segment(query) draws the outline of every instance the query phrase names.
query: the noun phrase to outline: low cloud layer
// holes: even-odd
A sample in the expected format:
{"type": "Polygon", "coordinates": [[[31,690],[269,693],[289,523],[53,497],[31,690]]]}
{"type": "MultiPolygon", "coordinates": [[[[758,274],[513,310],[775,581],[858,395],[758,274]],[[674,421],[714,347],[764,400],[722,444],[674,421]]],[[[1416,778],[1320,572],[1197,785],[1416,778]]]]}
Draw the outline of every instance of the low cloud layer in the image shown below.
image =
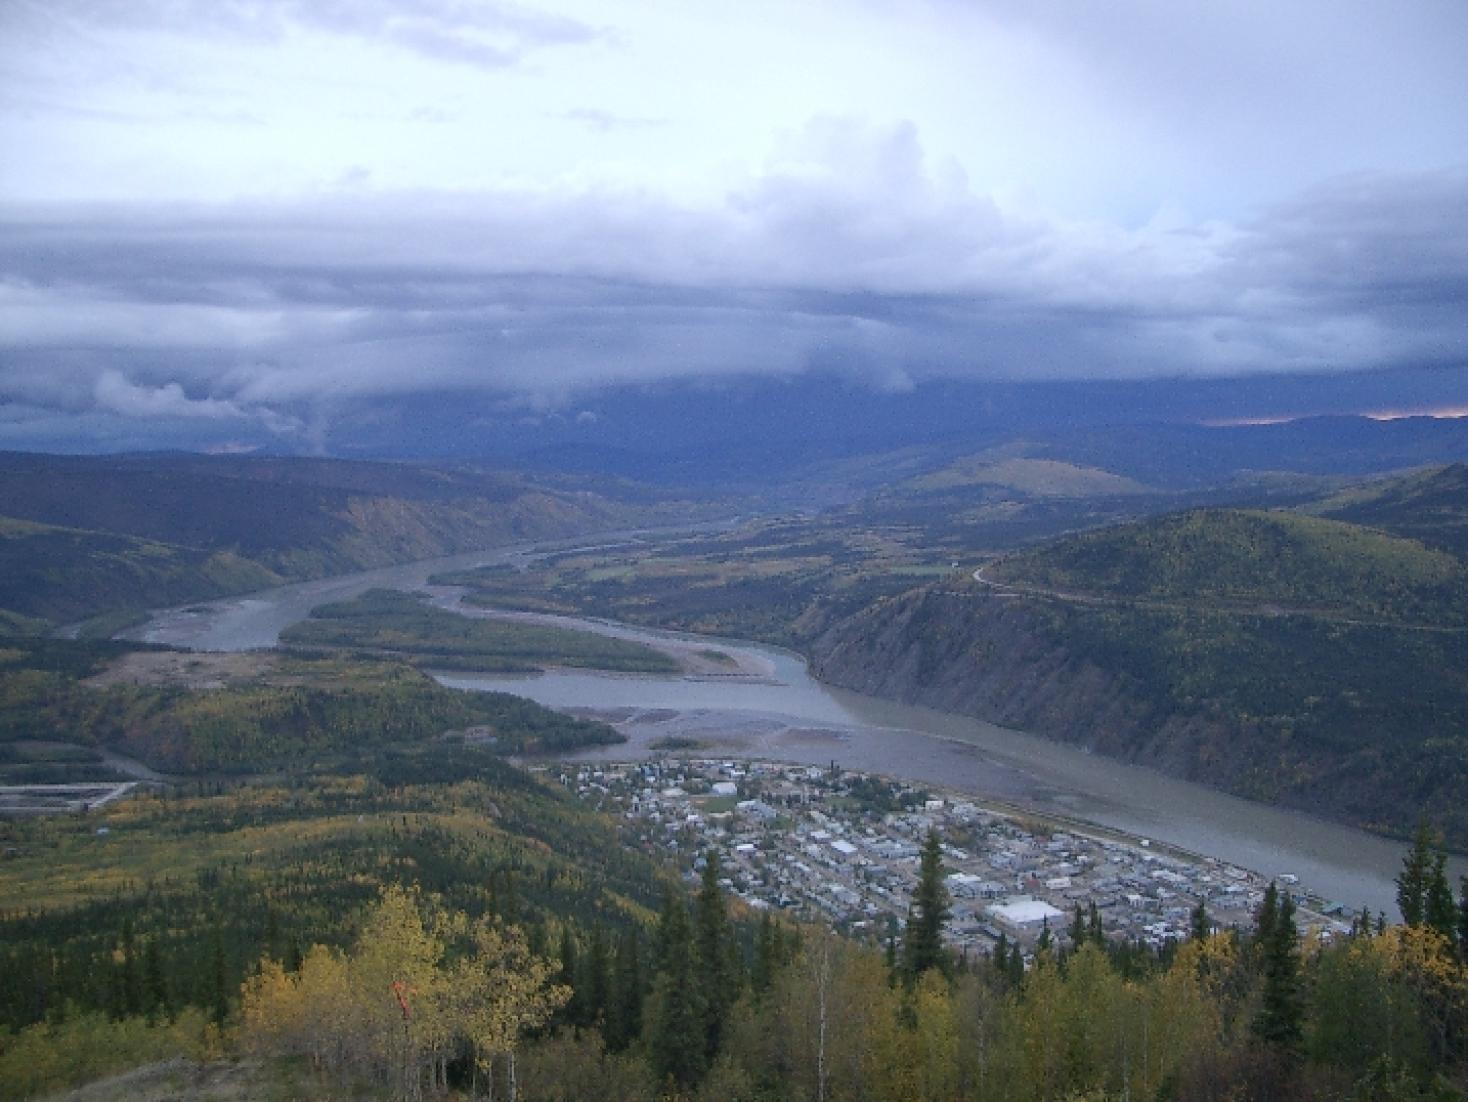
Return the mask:
{"type": "Polygon", "coordinates": [[[611,8],[584,0],[135,0],[17,0],[0,6],[0,144],[12,152],[0,174],[0,446],[64,440],[108,447],[256,440],[310,448],[344,412],[462,393],[503,410],[588,411],[605,388],[680,380],[835,373],[892,394],[934,379],[1146,379],[1468,366],[1468,130],[1463,129],[1465,8],[1444,2],[1392,9],[1356,0],[1219,6],[1203,11],[1125,0],[1096,9],[1058,1],[842,0],[801,6],[766,0],[719,7],[657,1],[611,8]]]}
{"type": "Polygon", "coordinates": [[[1468,176],[1458,173],[1359,176],[1326,184],[1241,224],[1190,224],[1161,217],[1134,230],[1013,214],[970,188],[956,169],[929,166],[911,125],[875,130],[827,120],[759,174],[738,182],[720,204],[693,208],[638,191],[403,193],[322,200],[158,208],[11,207],[0,214],[0,398],[52,414],[255,421],[282,435],[303,432],[336,402],[430,392],[476,392],[548,407],[580,400],[608,385],[688,377],[837,370],[898,390],[928,377],[1115,378],[1462,364],[1468,353],[1468,176]]]}

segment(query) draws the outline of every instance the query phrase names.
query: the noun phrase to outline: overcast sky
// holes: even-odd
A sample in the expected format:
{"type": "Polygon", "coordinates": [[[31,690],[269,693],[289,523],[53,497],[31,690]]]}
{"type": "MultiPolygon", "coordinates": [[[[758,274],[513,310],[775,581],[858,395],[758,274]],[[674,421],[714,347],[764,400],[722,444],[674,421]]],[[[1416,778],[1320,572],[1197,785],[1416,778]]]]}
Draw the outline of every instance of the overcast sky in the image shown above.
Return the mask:
{"type": "Polygon", "coordinates": [[[933,376],[1021,379],[1317,372],[1468,363],[1468,14],[1461,0],[1255,2],[795,0],[498,3],[467,0],[2,0],[0,25],[0,447],[118,433],[119,424],[187,425],[218,441],[262,434],[296,447],[336,408],[428,393],[468,393],[531,409],[590,408],[607,384],[697,376],[843,371],[895,390],[933,376]]]}

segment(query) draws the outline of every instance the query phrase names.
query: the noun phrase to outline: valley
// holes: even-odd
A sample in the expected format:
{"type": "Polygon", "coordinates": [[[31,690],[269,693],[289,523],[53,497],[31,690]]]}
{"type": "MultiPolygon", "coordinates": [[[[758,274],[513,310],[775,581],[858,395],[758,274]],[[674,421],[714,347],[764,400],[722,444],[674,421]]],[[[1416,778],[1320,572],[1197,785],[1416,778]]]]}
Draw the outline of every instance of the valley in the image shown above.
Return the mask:
{"type": "MultiPolygon", "coordinates": [[[[820,511],[532,540],[303,580],[139,614],[108,613],[67,640],[25,625],[0,648],[0,776],[70,815],[4,821],[0,887],[28,907],[0,916],[19,1005],[12,1028],[33,1030],[52,990],[97,1014],[160,1013],[154,995],[127,994],[127,937],[169,952],[157,989],[227,1021],[256,953],[287,959],[307,940],[350,950],[352,932],[301,891],[358,911],[398,885],[423,884],[465,916],[494,914],[521,924],[535,953],[603,945],[650,922],[657,888],[718,853],[742,923],[772,907],[877,942],[917,888],[907,864],[927,822],[948,836],[952,891],[1003,889],[991,902],[960,897],[946,941],[980,959],[1017,948],[1022,961],[993,982],[1011,984],[1047,959],[1035,931],[998,918],[1104,904],[1103,943],[1121,967],[1151,969],[1189,935],[1181,911],[1201,902],[1227,923],[1248,924],[1267,881],[1291,885],[1313,937],[1354,937],[1357,913],[1394,914],[1409,811],[1424,811],[1459,845],[1458,652],[1464,641],[1461,467],[1352,486],[1276,486],[1230,507],[1047,461],[983,460],[915,477],[910,500],[936,493],[931,511],[898,513],[902,493],[820,511]],[[773,836],[673,789],[762,776],[777,788],[835,776],[830,813],[773,836]],[[223,963],[188,921],[171,934],[163,918],[258,893],[222,934],[223,963]],[[877,812],[848,803],[873,786],[939,797],[952,812],[877,812]],[[995,870],[1037,839],[1067,849],[1008,878],[995,870]],[[635,781],[660,793],[623,808],[606,799],[635,781]],[[545,781],[554,773],[586,801],[578,807],[545,781]],[[950,512],[952,493],[978,503],[970,514],[950,512]],[[852,846],[827,855],[822,832],[852,846]],[[82,814],[70,800],[102,800],[82,814]]],[[[592,992],[584,964],[561,965],[575,992],[592,992]]],[[[557,1017],[562,1029],[587,1021],[584,1008],[557,1017]]],[[[131,1051],[116,1040],[97,1068],[131,1051]]]]}

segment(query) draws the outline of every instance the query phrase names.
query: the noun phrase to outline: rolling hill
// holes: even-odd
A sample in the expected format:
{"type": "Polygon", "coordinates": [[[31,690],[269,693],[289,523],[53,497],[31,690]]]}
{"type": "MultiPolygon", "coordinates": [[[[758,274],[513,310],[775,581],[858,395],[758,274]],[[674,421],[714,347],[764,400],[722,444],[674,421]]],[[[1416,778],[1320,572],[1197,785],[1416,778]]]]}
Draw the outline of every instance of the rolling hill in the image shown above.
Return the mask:
{"type": "Polygon", "coordinates": [[[1454,549],[1462,538],[1462,467],[1448,467],[1373,484],[1311,503],[1300,511],[1195,510],[1062,538],[1008,556],[984,569],[984,581],[942,582],[879,601],[827,631],[813,646],[813,671],[831,683],[1017,726],[1249,796],[1329,815],[1388,833],[1406,834],[1423,813],[1434,819],[1457,847],[1468,843],[1468,573],[1454,549]],[[1431,546],[1408,533],[1431,535],[1431,546]]]}
{"type": "Polygon", "coordinates": [[[52,623],[213,598],[280,583],[494,546],[520,540],[566,537],[597,530],[686,519],[700,510],[665,494],[606,478],[508,473],[472,467],[439,468],[391,463],[174,454],[90,457],[0,453],[0,611],[52,623]]]}

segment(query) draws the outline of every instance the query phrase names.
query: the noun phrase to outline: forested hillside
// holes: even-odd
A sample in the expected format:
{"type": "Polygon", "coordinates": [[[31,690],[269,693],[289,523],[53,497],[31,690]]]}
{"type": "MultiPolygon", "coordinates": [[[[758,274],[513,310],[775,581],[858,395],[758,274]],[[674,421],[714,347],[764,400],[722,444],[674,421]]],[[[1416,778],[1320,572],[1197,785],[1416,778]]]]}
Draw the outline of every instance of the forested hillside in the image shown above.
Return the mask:
{"type": "Polygon", "coordinates": [[[470,729],[502,754],[622,741],[608,725],[573,719],[508,694],[455,692],[404,664],[300,658],[249,663],[247,672],[224,683],[188,684],[186,678],[150,675],[148,659],[170,656],[131,651],[123,644],[13,639],[0,649],[0,749],[39,740],[116,751],[168,774],[241,774],[287,767],[324,766],[390,745],[427,743],[450,731],[470,729]]]}
{"type": "Polygon", "coordinates": [[[624,526],[690,519],[700,508],[630,484],[602,478],[510,473],[467,467],[444,469],[402,464],[165,454],[89,457],[0,453],[0,610],[58,623],[89,616],[196,601],[296,580],[540,538],[554,538],[624,526]]]}
{"type": "Polygon", "coordinates": [[[1463,468],[1454,467],[1379,484],[1310,505],[1310,510],[1374,521],[1377,527],[1291,512],[1198,510],[1072,536],[1006,557],[985,567],[979,580],[946,581],[879,601],[826,632],[812,647],[814,671],[833,683],[1014,725],[1256,798],[1327,814],[1366,827],[1405,835],[1423,813],[1442,823],[1455,847],[1468,845],[1468,574],[1455,552],[1464,531],[1463,468]]]}

